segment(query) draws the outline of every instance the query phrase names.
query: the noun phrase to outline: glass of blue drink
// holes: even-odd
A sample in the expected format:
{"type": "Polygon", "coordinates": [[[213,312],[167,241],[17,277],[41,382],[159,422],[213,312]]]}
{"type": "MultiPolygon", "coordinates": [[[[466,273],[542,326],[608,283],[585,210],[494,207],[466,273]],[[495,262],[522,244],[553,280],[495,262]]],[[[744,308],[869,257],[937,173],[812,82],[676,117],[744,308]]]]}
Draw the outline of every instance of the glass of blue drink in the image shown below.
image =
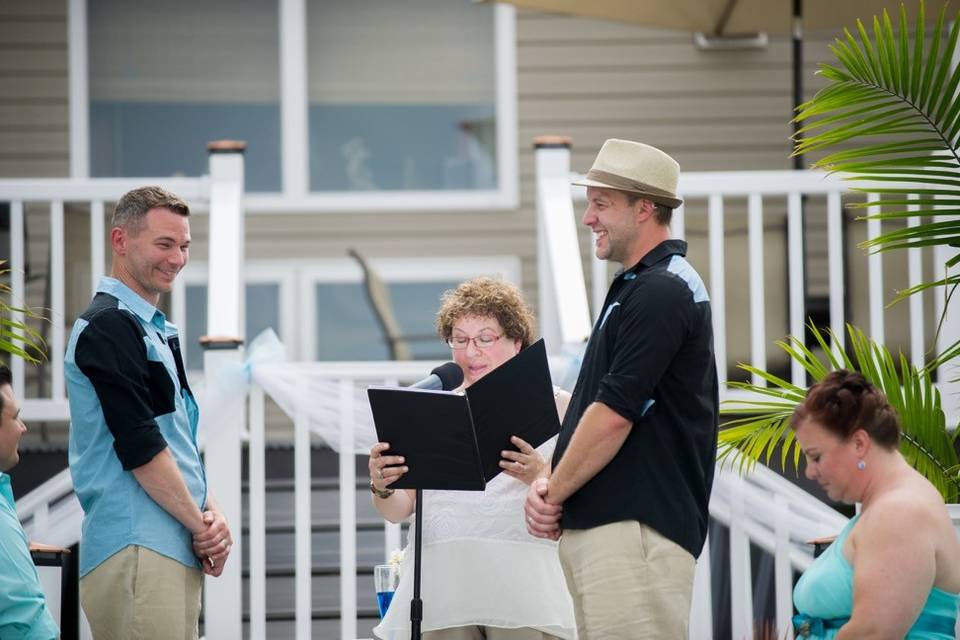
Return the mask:
{"type": "Polygon", "coordinates": [[[384,564],[374,566],[374,579],[378,605],[381,618],[385,616],[399,582],[399,574],[398,567],[393,564],[384,564]]]}

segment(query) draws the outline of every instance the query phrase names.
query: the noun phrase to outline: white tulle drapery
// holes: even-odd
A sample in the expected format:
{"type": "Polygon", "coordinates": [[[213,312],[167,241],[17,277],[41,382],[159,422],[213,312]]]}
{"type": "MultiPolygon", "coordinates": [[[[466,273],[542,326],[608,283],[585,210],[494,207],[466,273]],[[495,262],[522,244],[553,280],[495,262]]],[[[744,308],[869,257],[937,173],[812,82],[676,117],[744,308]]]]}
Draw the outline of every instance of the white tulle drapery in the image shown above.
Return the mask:
{"type": "MultiPolygon", "coordinates": [[[[350,423],[353,428],[353,451],[358,454],[366,454],[377,441],[366,389],[372,385],[409,383],[426,375],[431,367],[429,362],[413,369],[419,371],[407,380],[398,378],[390,363],[351,363],[289,362],[283,345],[272,329],[267,329],[249,343],[244,362],[219,369],[206,379],[200,398],[201,416],[200,425],[201,441],[215,438],[219,426],[230,420],[242,420],[242,407],[252,382],[261,387],[291,421],[304,420],[309,430],[332,449],[339,451],[343,424],[350,423]],[[349,385],[349,402],[344,402],[345,385],[349,385]],[[340,415],[346,406],[351,413],[347,416],[340,415]]],[[[557,385],[568,390],[573,389],[583,348],[571,348],[550,359],[552,377],[557,385]]]]}

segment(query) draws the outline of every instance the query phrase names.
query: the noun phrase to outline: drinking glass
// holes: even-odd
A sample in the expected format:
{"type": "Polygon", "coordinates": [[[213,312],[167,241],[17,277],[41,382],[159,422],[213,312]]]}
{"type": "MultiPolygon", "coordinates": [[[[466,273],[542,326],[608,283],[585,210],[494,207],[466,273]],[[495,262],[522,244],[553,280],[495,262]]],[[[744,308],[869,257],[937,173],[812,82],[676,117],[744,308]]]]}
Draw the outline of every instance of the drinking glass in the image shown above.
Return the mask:
{"type": "Polygon", "coordinates": [[[399,582],[399,568],[393,564],[384,564],[374,566],[374,579],[378,605],[381,618],[385,615],[390,604],[399,582]]]}

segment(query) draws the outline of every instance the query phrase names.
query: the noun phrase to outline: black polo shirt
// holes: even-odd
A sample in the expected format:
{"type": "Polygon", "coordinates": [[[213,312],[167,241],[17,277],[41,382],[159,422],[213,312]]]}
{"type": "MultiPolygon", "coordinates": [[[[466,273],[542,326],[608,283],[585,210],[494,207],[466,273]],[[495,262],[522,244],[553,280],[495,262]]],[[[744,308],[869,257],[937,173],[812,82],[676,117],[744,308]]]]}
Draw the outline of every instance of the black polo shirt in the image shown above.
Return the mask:
{"type": "Polygon", "coordinates": [[[637,265],[619,274],[612,284],[588,343],[580,372],[560,433],[554,456],[554,468],[561,459],[587,406],[598,401],[634,423],[624,443],[611,462],[564,503],[562,522],[564,529],[585,529],[623,520],[635,520],[646,524],[698,557],[707,533],[709,497],[715,468],[719,403],[709,296],[700,277],[684,257],[688,245],[680,240],[666,240],[645,255],[637,265]]]}

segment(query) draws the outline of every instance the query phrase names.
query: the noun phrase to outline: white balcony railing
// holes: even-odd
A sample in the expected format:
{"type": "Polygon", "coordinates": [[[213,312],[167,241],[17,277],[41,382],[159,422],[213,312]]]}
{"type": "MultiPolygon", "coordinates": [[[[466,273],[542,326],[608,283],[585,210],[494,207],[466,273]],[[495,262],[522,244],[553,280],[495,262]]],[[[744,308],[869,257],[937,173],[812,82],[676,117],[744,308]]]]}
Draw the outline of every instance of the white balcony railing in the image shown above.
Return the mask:
{"type": "MultiPolygon", "coordinates": [[[[764,367],[769,340],[765,322],[774,293],[790,302],[783,333],[803,334],[804,313],[803,196],[822,199],[826,210],[830,324],[842,339],[846,300],[866,291],[870,335],[881,340],[889,328],[884,325],[884,303],[890,298],[883,285],[883,257],[871,256],[864,286],[850,277],[842,257],[849,243],[843,233],[841,199],[852,197],[838,179],[811,172],[686,173],[680,183],[686,206],[675,212],[674,233],[683,238],[691,229],[703,230],[708,256],[703,275],[710,284],[719,370],[724,377],[731,359],[731,327],[749,326],[750,346],[742,358],[764,367]],[[749,301],[746,321],[729,321],[738,310],[730,307],[723,276],[735,256],[730,254],[725,212],[746,204],[748,276],[741,283],[749,301]],[[765,253],[765,221],[775,213],[764,205],[772,201],[785,201],[785,255],[765,253]],[[784,291],[769,292],[761,277],[768,265],[782,260],[787,276],[784,291]]],[[[266,637],[264,429],[266,394],[284,408],[292,425],[295,463],[295,623],[297,639],[311,637],[310,442],[316,436],[340,452],[340,578],[341,638],[356,638],[356,511],[355,454],[366,452],[372,442],[365,387],[370,384],[398,384],[420,378],[430,367],[429,363],[254,364],[246,414],[249,432],[232,425],[216,434],[218,447],[236,456],[247,437],[250,454],[249,606],[251,638],[266,637]]],[[[747,477],[720,470],[711,504],[711,516],[730,527],[731,584],[733,637],[745,637],[752,631],[750,546],[751,542],[775,554],[778,627],[783,635],[789,616],[789,574],[794,569],[802,570],[811,561],[805,538],[838,531],[843,519],[787,482],[760,468],[747,477]]],[[[538,149],[538,267],[542,331],[555,352],[564,344],[575,349],[589,333],[591,312],[582,270],[574,205],[582,204],[583,190],[570,189],[569,149],[561,145],[538,149]]],[[[63,202],[89,201],[92,257],[104,255],[103,204],[143,181],[64,181],[0,181],[0,200],[12,201],[12,266],[23,258],[23,209],[26,202],[41,201],[49,205],[51,246],[52,392],[48,398],[28,398],[24,405],[26,419],[65,419],[67,414],[62,374],[65,331],[63,202]]],[[[50,531],[64,497],[61,485],[51,486],[21,501],[20,513],[35,531],[50,531]]],[[[692,637],[710,637],[709,554],[698,563],[692,637]]],[[[239,465],[212,463],[208,476],[221,502],[240,504],[239,465]]],[[[227,594],[217,610],[231,618],[226,628],[233,628],[243,608],[237,574],[213,585],[227,594]]],[[[920,304],[909,306],[911,356],[920,363],[924,352],[925,309],[920,304]]],[[[159,182],[191,200],[212,198],[214,178],[159,182]]],[[[589,271],[595,314],[607,283],[607,264],[594,261],[589,271]]],[[[400,545],[400,528],[385,524],[385,552],[400,545]]],[[[919,253],[909,261],[909,283],[918,282],[922,275],[919,253]]],[[[14,271],[13,289],[22,300],[25,285],[14,271]]],[[[102,260],[91,260],[91,279],[104,272],[102,260]]],[[[58,537],[64,545],[77,540],[79,520],[72,536],[58,537]]],[[[246,389],[238,384],[236,402],[243,406],[246,389]]],[[[242,317],[242,296],[229,305],[242,317]]],[[[208,388],[221,372],[208,368],[208,388]]],[[[215,419],[205,426],[208,439],[218,426],[215,419]]],[[[211,245],[229,241],[211,231],[211,245]]],[[[794,367],[790,375],[799,383],[803,374],[794,367]]],[[[218,627],[209,625],[207,637],[216,637],[218,627]]],[[[210,286],[212,306],[219,287],[210,286]]],[[[723,388],[721,399],[736,398],[723,388]]],[[[880,231],[874,224],[867,229],[873,236],[880,231]]],[[[945,402],[960,395],[943,393],[945,402]]],[[[17,379],[22,390],[22,368],[17,379]]]]}
{"type": "MultiPolygon", "coordinates": [[[[909,352],[912,363],[923,367],[931,354],[960,339],[960,303],[953,299],[934,348],[929,342],[944,306],[944,296],[931,293],[913,295],[902,307],[888,308],[897,291],[941,276],[948,254],[942,249],[867,254],[857,246],[859,240],[876,237],[896,223],[875,220],[844,223],[844,203],[866,200],[842,175],[829,175],[820,171],[733,171],[729,172],[681,172],[678,189],[685,203],[673,212],[672,229],[674,237],[689,239],[693,261],[701,261],[700,272],[709,288],[714,326],[715,353],[721,385],[726,381],[729,368],[742,361],[767,370],[770,345],[786,335],[803,336],[808,315],[806,279],[814,266],[826,272],[829,326],[839,339],[833,349],[844,349],[849,312],[872,339],[909,352]],[[728,219],[735,212],[746,212],[746,264],[733,241],[728,219]],[[767,271],[785,267],[786,279],[774,290],[764,285],[767,271]],[[810,223],[825,233],[826,249],[803,247],[811,241],[810,223]],[[786,319],[776,334],[768,334],[769,316],[779,314],[786,305],[786,319]],[[728,272],[737,261],[736,291],[727,292],[728,272]],[[812,265],[805,255],[825,254],[825,264],[812,265]],[[734,353],[729,346],[736,340],[750,345],[734,353]],[[731,293],[746,304],[727,304],[731,293]],[[891,268],[898,277],[896,286],[890,283],[891,268]],[[697,238],[687,238],[692,227],[697,231],[697,238]],[[854,262],[864,263],[857,271],[851,267],[854,262]],[[771,253],[771,244],[781,250],[771,253]]],[[[594,319],[602,306],[609,279],[607,263],[593,256],[590,265],[591,305],[582,300],[584,278],[579,272],[569,273],[571,264],[579,264],[580,248],[576,232],[578,209],[585,207],[586,189],[569,185],[577,175],[570,172],[570,146],[564,138],[548,138],[537,142],[537,182],[538,264],[541,324],[549,346],[581,341],[585,332],[583,319],[589,305],[594,319]]],[[[960,386],[939,383],[944,410],[953,424],[960,415],[960,386]]],[[[789,380],[803,387],[806,374],[799,362],[790,361],[789,380]]],[[[941,371],[939,381],[957,378],[957,371],[941,371]]],[[[877,206],[857,211],[857,216],[877,213],[877,206]]],[[[742,394],[721,391],[725,399],[744,398],[742,394]]],[[[754,384],[764,384],[755,375],[754,384]]],[[[874,195],[865,202],[876,202],[874,195]]]]}

